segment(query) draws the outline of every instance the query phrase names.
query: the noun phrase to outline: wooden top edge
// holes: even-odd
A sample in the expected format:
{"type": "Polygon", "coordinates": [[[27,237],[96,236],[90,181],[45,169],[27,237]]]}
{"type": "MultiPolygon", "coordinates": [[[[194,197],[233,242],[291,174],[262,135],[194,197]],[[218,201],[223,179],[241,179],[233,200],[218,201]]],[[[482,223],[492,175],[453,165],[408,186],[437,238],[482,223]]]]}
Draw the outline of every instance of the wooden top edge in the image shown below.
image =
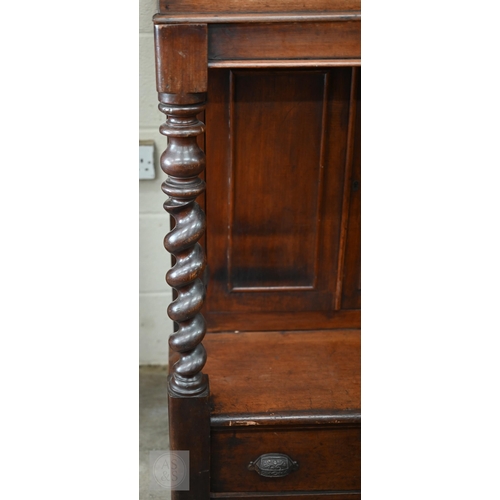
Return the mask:
{"type": "Polygon", "coordinates": [[[271,426],[276,427],[287,426],[307,426],[330,425],[347,425],[345,424],[357,425],[361,424],[361,409],[351,409],[353,410],[323,411],[325,410],[310,411],[266,413],[242,414],[234,413],[211,415],[211,427],[256,427],[271,426]]]}
{"type": "Polygon", "coordinates": [[[277,59],[257,60],[253,59],[243,60],[238,60],[220,59],[222,60],[208,59],[208,68],[306,68],[343,67],[361,67],[361,59],[348,58],[350,59],[317,59],[313,60],[299,59],[277,59]]]}
{"type": "Polygon", "coordinates": [[[315,12],[257,13],[229,13],[207,14],[167,14],[159,13],[153,16],[153,24],[201,23],[205,23],[209,24],[214,23],[258,23],[291,22],[321,22],[344,21],[361,21],[361,11],[357,11],[315,12]]]}

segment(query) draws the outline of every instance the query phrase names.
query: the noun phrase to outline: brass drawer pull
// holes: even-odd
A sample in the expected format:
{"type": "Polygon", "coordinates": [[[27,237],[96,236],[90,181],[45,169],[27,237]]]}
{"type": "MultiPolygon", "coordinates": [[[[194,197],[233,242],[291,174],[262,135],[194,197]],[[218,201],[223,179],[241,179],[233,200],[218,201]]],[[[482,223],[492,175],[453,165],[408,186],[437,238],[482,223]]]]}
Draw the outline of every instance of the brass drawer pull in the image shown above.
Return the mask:
{"type": "Polygon", "coordinates": [[[283,477],[298,469],[299,466],[297,462],[291,459],[288,455],[279,453],[270,453],[266,454],[263,454],[254,461],[249,463],[248,468],[250,470],[255,470],[260,476],[267,477],[283,477]]]}

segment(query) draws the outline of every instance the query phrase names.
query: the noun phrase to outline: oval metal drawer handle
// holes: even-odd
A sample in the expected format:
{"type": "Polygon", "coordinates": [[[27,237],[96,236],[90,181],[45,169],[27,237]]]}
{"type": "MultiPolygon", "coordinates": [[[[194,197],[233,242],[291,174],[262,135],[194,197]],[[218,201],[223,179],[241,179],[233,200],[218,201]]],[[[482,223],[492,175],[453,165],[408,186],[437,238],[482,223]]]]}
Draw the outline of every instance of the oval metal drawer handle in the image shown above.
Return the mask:
{"type": "Polygon", "coordinates": [[[299,465],[296,461],[292,460],[288,455],[280,453],[269,453],[259,456],[255,461],[251,461],[248,466],[248,470],[255,470],[260,476],[267,477],[283,477],[298,469],[299,465]]]}

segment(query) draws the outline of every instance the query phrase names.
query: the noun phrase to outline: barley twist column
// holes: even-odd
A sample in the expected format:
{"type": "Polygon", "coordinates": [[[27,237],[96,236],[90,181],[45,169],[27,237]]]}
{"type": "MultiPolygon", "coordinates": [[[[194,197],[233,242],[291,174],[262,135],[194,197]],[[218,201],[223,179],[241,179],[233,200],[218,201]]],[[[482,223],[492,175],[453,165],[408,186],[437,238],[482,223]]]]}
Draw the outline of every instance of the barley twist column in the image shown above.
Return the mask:
{"type": "MultiPolygon", "coordinates": [[[[178,324],[178,330],[170,336],[170,347],[181,356],[172,368],[169,383],[170,391],[180,395],[195,395],[207,390],[207,380],[201,371],[206,361],[206,352],[201,342],[206,332],[205,320],[200,312],[205,296],[205,286],[202,279],[206,264],[204,252],[198,241],[204,233],[206,225],[204,213],[195,200],[205,189],[205,183],[197,176],[205,169],[205,155],[197,143],[197,136],[204,132],[204,124],[196,118],[205,107],[203,102],[183,105],[160,102],[159,108],[167,117],[166,123],[161,126],[160,132],[169,138],[168,146],[161,158],[161,168],[168,176],[161,189],[169,196],[163,207],[175,219],[175,226],[164,239],[165,248],[175,257],[175,264],[166,276],[167,281],[177,292],[177,299],[168,306],[168,316],[178,324]]],[[[160,101],[168,100],[168,96],[160,95],[160,101]]]]}
{"type": "Polygon", "coordinates": [[[205,296],[205,288],[202,277],[206,266],[204,252],[198,241],[205,231],[205,215],[195,200],[205,189],[205,183],[198,177],[205,167],[205,155],[197,144],[197,137],[204,132],[205,125],[197,119],[197,115],[204,110],[208,83],[208,24],[190,23],[172,23],[155,15],[155,28],[156,84],[160,103],[159,108],[166,116],[166,122],[159,129],[168,139],[167,148],[161,158],[161,168],[168,176],[161,189],[169,196],[163,206],[176,223],[164,240],[166,249],[174,256],[175,264],[167,274],[167,282],[177,291],[177,299],[167,307],[170,318],[176,322],[178,328],[170,338],[170,349],[179,357],[171,368],[168,383],[168,403],[170,450],[189,451],[189,490],[171,490],[171,500],[210,500],[210,396],[208,376],[201,373],[206,361],[206,351],[201,343],[206,331],[205,321],[200,312],[205,296]]]}

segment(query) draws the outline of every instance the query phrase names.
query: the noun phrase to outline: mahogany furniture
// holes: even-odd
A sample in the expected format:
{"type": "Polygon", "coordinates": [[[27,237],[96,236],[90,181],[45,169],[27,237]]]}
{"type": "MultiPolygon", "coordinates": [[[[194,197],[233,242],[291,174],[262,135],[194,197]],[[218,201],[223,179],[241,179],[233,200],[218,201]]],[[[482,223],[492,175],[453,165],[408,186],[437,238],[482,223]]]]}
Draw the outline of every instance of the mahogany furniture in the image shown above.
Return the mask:
{"type": "Polygon", "coordinates": [[[160,165],[168,177],[161,187],[168,197],[164,205],[174,224],[164,243],[175,264],[167,274],[167,282],[175,289],[175,299],[167,309],[176,329],[170,340],[171,355],[168,394],[171,449],[190,451],[190,490],[172,492],[173,499],[320,499],[352,500],[360,498],[360,124],[360,0],[276,0],[160,0],[158,14],[154,16],[158,96],[167,120],[160,130],[169,140],[160,165]]]}

